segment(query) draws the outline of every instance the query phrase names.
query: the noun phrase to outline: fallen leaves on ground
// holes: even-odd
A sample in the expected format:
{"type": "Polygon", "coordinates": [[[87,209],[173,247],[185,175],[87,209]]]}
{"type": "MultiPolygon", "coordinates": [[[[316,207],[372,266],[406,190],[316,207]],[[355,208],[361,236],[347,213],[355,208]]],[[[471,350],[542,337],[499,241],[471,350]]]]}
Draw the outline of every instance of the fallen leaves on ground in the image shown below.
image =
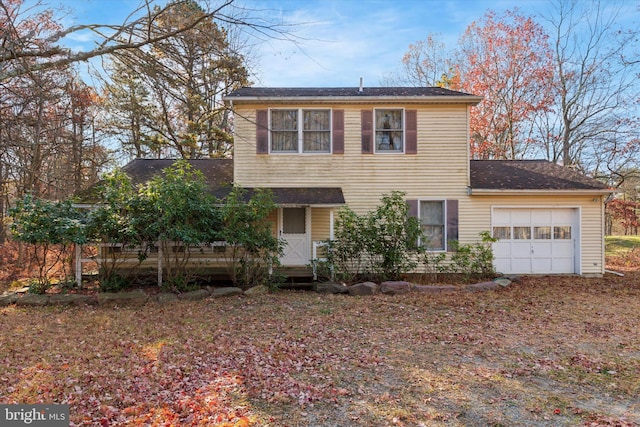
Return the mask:
{"type": "Polygon", "coordinates": [[[456,292],[445,294],[361,297],[282,291],[272,295],[113,308],[91,307],[0,308],[0,403],[69,403],[72,425],[123,426],[325,426],[538,425],[631,426],[640,424],[640,335],[640,274],[632,272],[623,277],[608,275],[604,278],[553,277],[527,278],[502,290],[477,293],[456,292]]]}

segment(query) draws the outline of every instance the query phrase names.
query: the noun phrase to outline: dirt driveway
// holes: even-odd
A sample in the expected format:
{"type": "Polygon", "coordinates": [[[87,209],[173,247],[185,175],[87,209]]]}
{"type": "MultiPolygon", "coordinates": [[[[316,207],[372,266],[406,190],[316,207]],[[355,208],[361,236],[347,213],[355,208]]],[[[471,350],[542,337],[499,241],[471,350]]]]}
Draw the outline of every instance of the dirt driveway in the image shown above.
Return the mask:
{"type": "Polygon", "coordinates": [[[625,277],[608,275],[600,279],[543,277],[526,279],[496,291],[393,296],[355,297],[284,291],[271,295],[115,308],[89,307],[0,308],[0,403],[70,403],[73,425],[353,426],[625,426],[640,425],[640,274],[628,271],[625,277]]]}

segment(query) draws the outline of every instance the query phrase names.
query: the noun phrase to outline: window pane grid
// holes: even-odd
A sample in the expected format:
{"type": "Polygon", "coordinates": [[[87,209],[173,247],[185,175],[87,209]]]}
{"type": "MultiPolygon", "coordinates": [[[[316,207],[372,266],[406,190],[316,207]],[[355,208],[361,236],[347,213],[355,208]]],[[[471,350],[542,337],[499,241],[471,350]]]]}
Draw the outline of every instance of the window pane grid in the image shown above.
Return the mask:
{"type": "Polygon", "coordinates": [[[534,227],[534,239],[543,240],[550,240],[551,238],[551,227],[549,226],[538,226],[534,227]]]}
{"type": "Polygon", "coordinates": [[[537,240],[571,240],[571,226],[535,226],[531,227],[527,226],[493,226],[493,237],[504,240],[508,240],[512,239],[519,240],[528,240],[532,239],[537,240]]]}
{"type": "Polygon", "coordinates": [[[330,110],[271,110],[271,151],[282,153],[297,153],[301,152],[318,153],[329,153],[331,148],[331,135],[330,110]],[[302,125],[302,129],[300,129],[299,118],[302,125]]]}
{"type": "Polygon", "coordinates": [[[330,146],[330,132],[326,132],[305,132],[303,138],[303,152],[329,152],[330,146]]]}
{"type": "Polygon", "coordinates": [[[375,143],[377,151],[403,151],[403,110],[375,110],[375,143]]]}
{"type": "Polygon", "coordinates": [[[511,228],[507,226],[495,226],[497,227],[493,227],[493,237],[499,239],[506,240],[510,240],[511,238],[511,228]]]}
{"type": "Polygon", "coordinates": [[[272,130],[277,131],[297,131],[298,128],[297,123],[297,110],[272,110],[271,123],[272,130]]]}
{"type": "Polygon", "coordinates": [[[555,226],[554,229],[554,239],[557,240],[570,240],[571,238],[571,226],[555,226]]]}
{"type": "Polygon", "coordinates": [[[514,239],[519,240],[530,240],[531,238],[531,227],[526,226],[514,226],[513,229],[513,233],[514,239]]]}
{"type": "Polygon", "coordinates": [[[444,201],[422,201],[420,204],[420,222],[424,237],[422,243],[427,249],[436,250],[444,250],[445,246],[444,201]]]}

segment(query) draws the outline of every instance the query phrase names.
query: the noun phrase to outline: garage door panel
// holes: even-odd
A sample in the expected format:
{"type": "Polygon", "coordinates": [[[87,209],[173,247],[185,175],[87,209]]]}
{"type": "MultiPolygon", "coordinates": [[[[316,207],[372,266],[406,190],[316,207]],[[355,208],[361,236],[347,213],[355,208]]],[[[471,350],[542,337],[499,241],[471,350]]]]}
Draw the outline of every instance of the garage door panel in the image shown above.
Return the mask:
{"type": "Polygon", "coordinates": [[[537,257],[552,256],[552,245],[551,241],[542,241],[544,242],[536,241],[531,241],[531,254],[534,258],[537,257]]]}
{"type": "Polygon", "coordinates": [[[518,241],[513,241],[511,245],[511,254],[513,257],[524,258],[531,258],[531,241],[524,241],[520,240],[518,241]]]}
{"type": "Polygon", "coordinates": [[[552,258],[533,258],[531,264],[532,272],[535,272],[539,274],[551,273],[553,271],[552,258]]]}
{"type": "Polygon", "coordinates": [[[574,244],[572,240],[555,240],[553,246],[553,254],[559,256],[568,256],[564,254],[569,254],[573,252],[573,248],[574,244]]]}
{"type": "Polygon", "coordinates": [[[567,209],[563,209],[561,210],[554,210],[553,213],[553,219],[554,223],[558,224],[561,223],[569,224],[573,223],[574,218],[575,214],[573,210],[567,209]]]}
{"type": "Polygon", "coordinates": [[[574,272],[574,261],[573,257],[568,257],[564,258],[553,258],[553,271],[570,272],[574,272]]]}
{"type": "Polygon", "coordinates": [[[512,258],[511,263],[511,270],[507,273],[531,273],[531,260],[528,258],[512,258]]]}
{"type": "Polygon", "coordinates": [[[515,210],[511,211],[511,223],[515,225],[527,225],[531,224],[531,211],[525,210],[515,210]]]}
{"type": "Polygon", "coordinates": [[[576,272],[576,245],[578,225],[578,210],[574,208],[549,208],[545,209],[527,208],[494,208],[492,216],[492,226],[499,231],[503,239],[493,245],[495,266],[498,271],[513,274],[570,274],[576,272]],[[502,228],[508,229],[510,233],[505,232],[502,228]]]}
{"type": "Polygon", "coordinates": [[[511,223],[511,213],[509,210],[503,209],[496,209],[494,212],[493,217],[493,221],[494,225],[507,225],[511,223]]]}
{"type": "Polygon", "coordinates": [[[500,241],[495,243],[493,249],[495,259],[496,258],[510,258],[511,254],[511,242],[506,242],[500,241]]]}
{"type": "Polygon", "coordinates": [[[543,210],[538,209],[531,211],[532,213],[531,212],[532,223],[536,225],[546,225],[551,223],[552,214],[550,210],[543,210]]]}

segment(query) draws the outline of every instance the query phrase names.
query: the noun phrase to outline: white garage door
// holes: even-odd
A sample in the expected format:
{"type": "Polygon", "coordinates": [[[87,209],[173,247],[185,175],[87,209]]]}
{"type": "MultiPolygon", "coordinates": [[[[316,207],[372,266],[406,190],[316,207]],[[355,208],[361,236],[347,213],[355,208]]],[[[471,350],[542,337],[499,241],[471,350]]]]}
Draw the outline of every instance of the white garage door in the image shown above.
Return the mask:
{"type": "Polygon", "coordinates": [[[493,236],[500,239],[493,245],[494,253],[494,262],[496,271],[507,274],[569,274],[576,273],[577,250],[579,239],[579,217],[577,209],[567,208],[542,209],[504,208],[494,208],[492,215],[493,236]]]}

